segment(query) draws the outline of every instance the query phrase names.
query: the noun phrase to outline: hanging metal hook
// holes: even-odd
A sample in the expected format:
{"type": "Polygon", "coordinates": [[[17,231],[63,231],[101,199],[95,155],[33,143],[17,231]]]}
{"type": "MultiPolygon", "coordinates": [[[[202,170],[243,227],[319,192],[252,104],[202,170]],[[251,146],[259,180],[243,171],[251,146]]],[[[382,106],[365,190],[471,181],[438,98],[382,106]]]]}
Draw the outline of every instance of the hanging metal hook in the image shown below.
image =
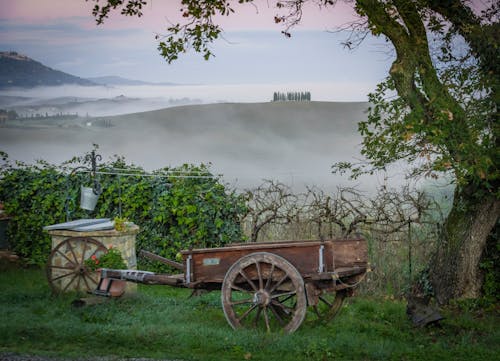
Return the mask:
{"type": "MultiPolygon", "coordinates": [[[[102,192],[102,187],[98,179],[97,168],[97,161],[102,161],[102,156],[95,153],[95,150],[92,150],[91,153],[86,155],[84,159],[85,163],[90,163],[91,167],[85,166],[79,166],[73,169],[69,175],[67,183],[67,195],[65,204],[66,214],[66,218],[68,222],[71,218],[70,203],[69,205],[71,199],[70,194],[70,190],[69,179],[80,170],[84,170],[90,173],[93,182],[92,191],[94,195],[99,196],[102,192]]],[[[92,210],[89,208],[83,208],[85,209],[92,210]]]]}

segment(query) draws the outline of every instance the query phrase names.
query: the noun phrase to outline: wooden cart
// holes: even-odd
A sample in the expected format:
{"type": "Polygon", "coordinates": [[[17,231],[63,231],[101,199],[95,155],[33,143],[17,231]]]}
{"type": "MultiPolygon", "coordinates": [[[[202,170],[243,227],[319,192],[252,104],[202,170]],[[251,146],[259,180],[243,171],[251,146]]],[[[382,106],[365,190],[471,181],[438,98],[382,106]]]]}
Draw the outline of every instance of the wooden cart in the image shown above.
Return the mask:
{"type": "Polygon", "coordinates": [[[61,281],[65,279],[82,285],[82,289],[96,287],[96,294],[109,295],[109,286],[113,280],[124,280],[138,283],[167,285],[194,289],[221,290],[222,307],[227,321],[233,328],[250,327],[262,328],[268,331],[281,330],[287,333],[293,332],[303,323],[309,305],[313,313],[322,320],[331,320],[339,310],[345,297],[350,295],[353,288],[361,281],[368,270],[367,243],[363,238],[314,241],[297,241],[233,244],[220,248],[195,249],[182,251],[183,263],[178,263],[144,251],[145,256],[168,264],[184,272],[176,275],[160,274],[143,271],[102,269],[100,283],[96,278],[95,274],[87,270],[83,261],[106,248],[93,239],[75,238],[66,240],[59,248],[71,248],[71,252],[65,254],[65,264],[61,266],[60,260],[62,251],[55,249],[52,253],[47,269],[49,282],[54,291],[62,291],[61,281]],[[102,280],[106,280],[107,287],[103,288],[102,280]],[[60,258],[57,266],[53,258],[60,258]],[[82,246],[84,250],[74,250],[82,246]]]}

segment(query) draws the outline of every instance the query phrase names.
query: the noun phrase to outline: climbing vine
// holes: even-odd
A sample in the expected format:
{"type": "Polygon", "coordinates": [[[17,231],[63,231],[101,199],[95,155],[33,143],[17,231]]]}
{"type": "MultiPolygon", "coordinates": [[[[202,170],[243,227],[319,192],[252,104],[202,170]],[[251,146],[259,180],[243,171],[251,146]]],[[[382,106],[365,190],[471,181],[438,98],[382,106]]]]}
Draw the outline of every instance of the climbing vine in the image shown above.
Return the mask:
{"type": "MultiPolygon", "coordinates": [[[[181,249],[219,246],[243,239],[238,217],[246,209],[243,198],[225,187],[218,178],[213,176],[206,165],[184,165],[177,167],[165,167],[147,175],[141,167],[127,163],[123,157],[117,157],[98,165],[97,178],[102,187],[102,193],[93,214],[79,208],[80,185],[92,185],[89,172],[71,172],[85,161],[85,156],[76,157],[58,166],[42,161],[31,164],[10,161],[6,153],[2,153],[2,162],[0,170],[0,201],[4,203],[5,212],[12,216],[7,233],[11,248],[30,264],[44,264],[50,252],[51,242],[49,235],[43,230],[44,226],[81,218],[102,217],[113,218],[117,216],[127,218],[137,224],[141,230],[137,237],[136,250],[145,249],[173,260],[181,249]],[[192,177],[178,176],[186,174],[196,175],[192,177]]],[[[152,263],[147,265],[150,269],[160,270],[161,266],[152,263]]]]}

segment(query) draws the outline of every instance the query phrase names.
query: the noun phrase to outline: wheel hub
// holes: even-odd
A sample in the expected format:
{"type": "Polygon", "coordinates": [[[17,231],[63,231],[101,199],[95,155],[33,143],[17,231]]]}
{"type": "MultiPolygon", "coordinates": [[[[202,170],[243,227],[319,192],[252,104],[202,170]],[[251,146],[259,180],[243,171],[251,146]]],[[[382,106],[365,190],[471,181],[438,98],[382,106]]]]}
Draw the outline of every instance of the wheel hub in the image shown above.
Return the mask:
{"type": "Polygon", "coordinates": [[[253,303],[257,305],[267,306],[271,302],[271,298],[269,294],[269,293],[264,290],[260,290],[254,294],[253,299],[253,303]]]}

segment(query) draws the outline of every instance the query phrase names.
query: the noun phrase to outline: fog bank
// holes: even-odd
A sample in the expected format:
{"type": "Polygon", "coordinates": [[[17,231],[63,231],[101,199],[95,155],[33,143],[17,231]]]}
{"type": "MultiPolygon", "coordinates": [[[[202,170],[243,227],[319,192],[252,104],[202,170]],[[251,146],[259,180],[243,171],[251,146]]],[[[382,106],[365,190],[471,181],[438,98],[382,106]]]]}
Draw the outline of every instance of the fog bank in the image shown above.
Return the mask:
{"type": "Polygon", "coordinates": [[[365,118],[367,103],[299,102],[267,103],[232,103],[180,106],[160,110],[109,117],[81,118],[53,121],[49,119],[17,122],[2,126],[0,133],[0,149],[8,153],[11,159],[26,161],[42,159],[57,163],[91,150],[93,142],[100,145],[99,151],[106,160],[114,154],[123,155],[128,160],[149,170],[186,163],[212,163],[212,171],[224,175],[224,180],[239,188],[253,187],[265,179],[278,179],[297,188],[303,188],[307,185],[317,185],[328,190],[348,181],[344,178],[334,177],[330,170],[333,162],[358,159],[361,140],[357,132],[357,122],[365,118]]]}

